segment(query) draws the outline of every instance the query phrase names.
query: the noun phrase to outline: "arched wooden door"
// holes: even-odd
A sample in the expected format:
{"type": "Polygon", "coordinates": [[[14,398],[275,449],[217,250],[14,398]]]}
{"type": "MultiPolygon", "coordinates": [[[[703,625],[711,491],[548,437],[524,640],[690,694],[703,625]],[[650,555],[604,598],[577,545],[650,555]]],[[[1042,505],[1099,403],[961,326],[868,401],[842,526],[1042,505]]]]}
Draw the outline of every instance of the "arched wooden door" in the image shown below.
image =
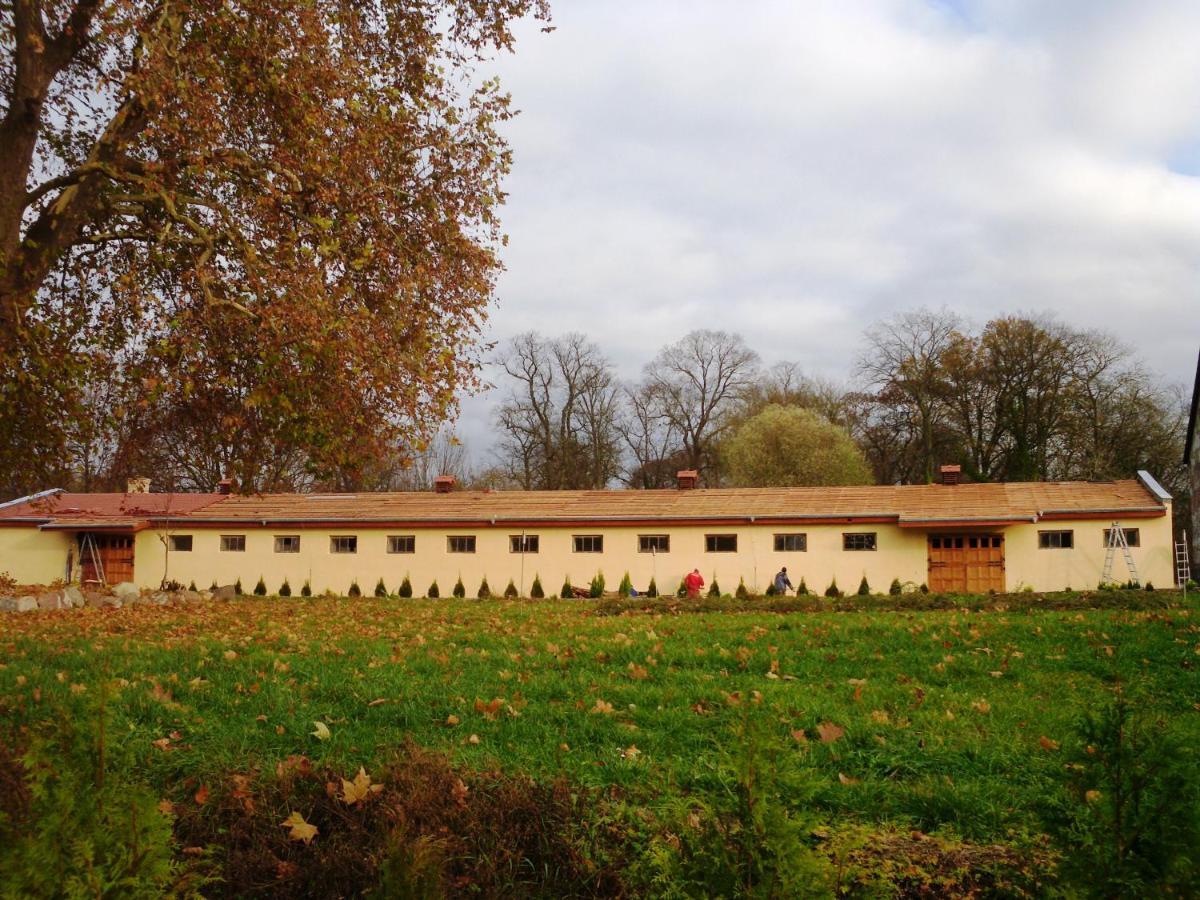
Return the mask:
{"type": "Polygon", "coordinates": [[[928,586],[932,592],[971,593],[1003,592],[1005,587],[1004,536],[999,534],[937,534],[928,537],[928,586]]]}

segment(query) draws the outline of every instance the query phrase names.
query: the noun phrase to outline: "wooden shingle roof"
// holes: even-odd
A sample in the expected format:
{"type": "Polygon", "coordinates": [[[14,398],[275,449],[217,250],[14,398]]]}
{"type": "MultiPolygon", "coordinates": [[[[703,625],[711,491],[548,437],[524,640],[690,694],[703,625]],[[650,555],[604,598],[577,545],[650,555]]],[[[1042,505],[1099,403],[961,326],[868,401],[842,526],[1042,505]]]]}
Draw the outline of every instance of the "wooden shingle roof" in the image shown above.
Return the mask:
{"type": "Polygon", "coordinates": [[[810,522],[891,522],[910,526],[964,523],[1009,523],[1088,516],[1163,516],[1165,503],[1139,480],[1100,482],[1053,482],[878,486],[668,490],[404,492],[343,494],[260,494],[245,496],[213,494],[58,494],[0,508],[0,523],[37,525],[48,528],[143,527],[156,523],[188,523],[196,526],[339,525],[368,524],[454,525],[603,523],[810,522]]]}

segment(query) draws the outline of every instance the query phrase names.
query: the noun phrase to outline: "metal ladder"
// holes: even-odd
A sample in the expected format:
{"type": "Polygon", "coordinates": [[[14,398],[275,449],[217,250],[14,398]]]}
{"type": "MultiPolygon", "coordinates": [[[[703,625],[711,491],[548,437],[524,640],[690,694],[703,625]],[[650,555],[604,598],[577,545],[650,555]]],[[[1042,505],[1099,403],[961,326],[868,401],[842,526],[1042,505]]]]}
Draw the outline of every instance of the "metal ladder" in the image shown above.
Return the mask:
{"type": "Polygon", "coordinates": [[[1176,584],[1183,590],[1186,598],[1187,586],[1191,577],[1190,560],[1189,562],[1187,532],[1183,531],[1181,536],[1182,540],[1175,543],[1176,584]]]}
{"type": "Polygon", "coordinates": [[[1123,529],[1118,522],[1114,521],[1109,531],[1105,558],[1101,580],[1101,584],[1111,584],[1115,552],[1118,547],[1122,550],[1129,571],[1130,581],[1135,587],[1140,586],[1140,579],[1123,529]]]}

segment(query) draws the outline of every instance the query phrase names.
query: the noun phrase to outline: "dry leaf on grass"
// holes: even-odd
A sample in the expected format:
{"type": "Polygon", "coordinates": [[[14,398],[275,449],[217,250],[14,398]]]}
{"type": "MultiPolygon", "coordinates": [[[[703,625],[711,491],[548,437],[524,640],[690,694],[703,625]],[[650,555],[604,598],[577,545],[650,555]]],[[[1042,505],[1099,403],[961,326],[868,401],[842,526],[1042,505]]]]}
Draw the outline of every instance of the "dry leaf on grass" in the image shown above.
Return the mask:
{"type": "Polygon", "coordinates": [[[304,842],[307,846],[319,832],[318,827],[307,822],[300,812],[292,812],[289,817],[282,822],[281,826],[290,828],[289,839],[304,842]]]}

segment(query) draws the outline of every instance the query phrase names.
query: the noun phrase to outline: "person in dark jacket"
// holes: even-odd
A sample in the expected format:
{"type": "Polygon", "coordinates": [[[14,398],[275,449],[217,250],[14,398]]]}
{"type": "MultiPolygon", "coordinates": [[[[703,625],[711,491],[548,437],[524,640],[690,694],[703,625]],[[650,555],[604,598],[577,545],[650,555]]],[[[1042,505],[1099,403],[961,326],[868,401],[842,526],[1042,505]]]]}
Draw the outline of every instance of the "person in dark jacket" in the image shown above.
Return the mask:
{"type": "Polygon", "coordinates": [[[782,567],[774,578],[774,589],[777,594],[784,594],[793,587],[788,576],[786,567],[782,567]]]}

